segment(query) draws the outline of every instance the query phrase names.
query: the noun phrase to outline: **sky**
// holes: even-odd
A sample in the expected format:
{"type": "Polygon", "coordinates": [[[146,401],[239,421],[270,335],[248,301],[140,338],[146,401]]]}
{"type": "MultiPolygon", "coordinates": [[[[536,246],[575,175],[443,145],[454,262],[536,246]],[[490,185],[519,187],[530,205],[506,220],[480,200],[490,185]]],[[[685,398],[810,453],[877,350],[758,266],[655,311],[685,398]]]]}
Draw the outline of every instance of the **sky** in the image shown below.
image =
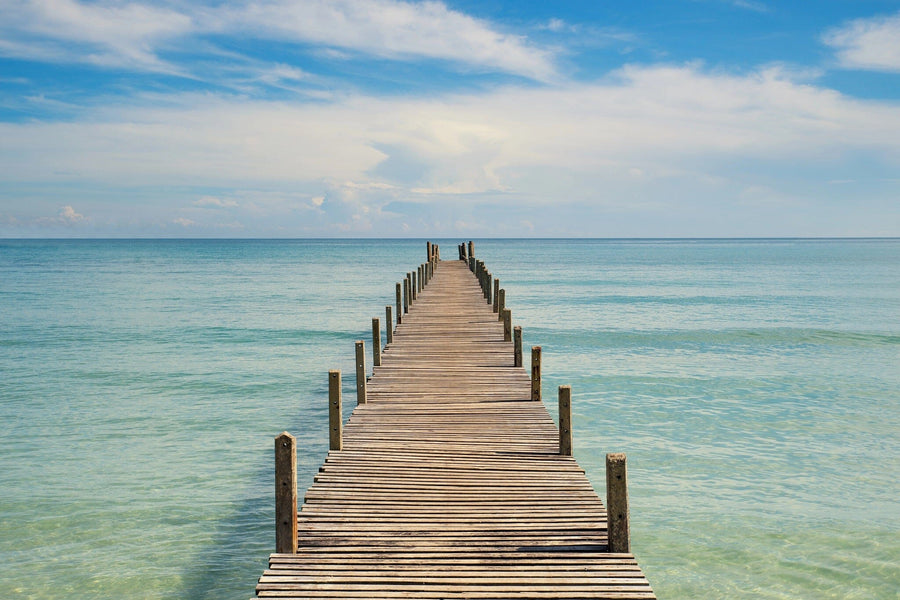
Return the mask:
{"type": "Polygon", "coordinates": [[[0,0],[0,237],[450,237],[761,237],[900,236],[900,0],[700,0],[544,2],[494,0],[464,1],[332,0],[164,1],[0,0]]]}

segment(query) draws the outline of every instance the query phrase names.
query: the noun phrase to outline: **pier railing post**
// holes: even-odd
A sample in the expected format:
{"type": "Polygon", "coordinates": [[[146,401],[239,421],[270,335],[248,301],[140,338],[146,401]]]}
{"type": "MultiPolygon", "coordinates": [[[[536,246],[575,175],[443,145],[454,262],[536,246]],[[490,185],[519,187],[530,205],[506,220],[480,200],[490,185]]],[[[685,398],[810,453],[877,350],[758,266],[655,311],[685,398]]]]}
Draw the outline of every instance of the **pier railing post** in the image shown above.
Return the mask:
{"type": "Polygon", "coordinates": [[[611,453],[606,455],[607,503],[608,535],[609,552],[618,553],[630,553],[630,535],[629,514],[627,490],[627,478],[626,455],[622,453],[611,453]]]}
{"type": "Polygon", "coordinates": [[[475,256],[474,245],[474,241],[468,241],[468,254],[471,258],[475,256]]]}
{"type": "Polygon", "coordinates": [[[342,397],[341,370],[331,370],[329,373],[329,432],[330,450],[342,451],[342,397]]]}
{"type": "Polygon", "coordinates": [[[372,321],[373,349],[373,366],[381,366],[381,337],[380,322],[379,318],[373,318],[372,321]]]}
{"type": "Polygon", "coordinates": [[[493,286],[493,277],[491,273],[487,271],[486,278],[486,299],[488,304],[493,304],[493,296],[492,292],[493,286]]]}
{"type": "Polygon", "coordinates": [[[403,297],[403,313],[406,314],[409,312],[410,300],[410,274],[407,272],[407,276],[404,280],[403,297]]]}
{"type": "Polygon", "coordinates": [[[559,387],[559,450],[559,454],[565,456],[572,456],[572,439],[571,416],[571,386],[566,385],[559,387]]]}
{"type": "Polygon", "coordinates": [[[297,481],[296,448],[295,438],[286,431],[275,438],[275,481],[276,553],[285,553],[296,554],[298,542],[297,481]]]}
{"type": "Polygon", "coordinates": [[[504,342],[508,342],[512,341],[512,324],[511,309],[505,308],[502,314],[503,318],[504,342]]]}
{"type": "Polygon", "coordinates": [[[364,342],[360,340],[355,342],[356,348],[356,369],[357,391],[357,398],[358,404],[365,404],[367,399],[366,390],[366,369],[364,347],[364,342]]]}
{"type": "Polygon", "coordinates": [[[499,309],[500,283],[499,277],[498,279],[494,279],[493,286],[494,284],[493,301],[493,312],[497,313],[499,309]]]}
{"type": "Polygon", "coordinates": [[[427,261],[431,262],[433,255],[433,251],[432,244],[430,241],[426,242],[427,250],[427,261]]]}
{"type": "Polygon", "coordinates": [[[498,320],[503,321],[503,312],[505,308],[505,289],[501,288],[498,293],[498,320]]]}
{"type": "Polygon", "coordinates": [[[411,289],[411,299],[416,302],[418,293],[417,290],[417,271],[412,271],[411,274],[411,281],[410,285],[411,289]]]}
{"type": "Polygon", "coordinates": [[[402,318],[402,287],[401,283],[396,283],[396,300],[397,322],[398,326],[401,322],[402,318]]]}
{"type": "Polygon", "coordinates": [[[542,400],[541,391],[541,346],[533,346],[531,350],[531,400],[540,402],[542,400]]]}
{"type": "Polygon", "coordinates": [[[516,326],[513,333],[514,349],[514,367],[522,367],[522,356],[523,352],[522,345],[522,326],[516,326]]]}
{"type": "Polygon", "coordinates": [[[386,344],[392,344],[393,340],[393,328],[392,309],[391,305],[385,305],[386,321],[386,344]]]}

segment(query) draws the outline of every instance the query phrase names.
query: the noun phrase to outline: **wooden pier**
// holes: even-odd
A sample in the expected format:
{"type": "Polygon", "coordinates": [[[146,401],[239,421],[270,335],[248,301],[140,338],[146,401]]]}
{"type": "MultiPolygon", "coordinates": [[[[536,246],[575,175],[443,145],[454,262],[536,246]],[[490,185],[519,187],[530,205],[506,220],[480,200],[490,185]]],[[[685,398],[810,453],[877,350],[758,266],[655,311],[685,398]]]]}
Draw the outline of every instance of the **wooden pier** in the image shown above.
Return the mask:
{"type": "Polygon", "coordinates": [[[608,504],[614,517],[609,528],[606,508],[571,455],[570,388],[559,388],[560,425],[555,424],[540,398],[540,348],[532,349],[531,369],[522,368],[521,330],[515,332],[499,281],[476,259],[471,245],[460,247],[460,260],[439,262],[437,246],[428,245],[428,261],[397,286],[396,310],[400,325],[390,324],[393,306],[385,307],[389,344],[381,351],[381,327],[373,320],[373,345],[379,348],[372,377],[366,378],[362,341],[357,343],[357,406],[346,425],[340,422],[340,372],[330,372],[331,450],[297,511],[294,438],[285,433],[276,438],[277,549],[256,588],[259,598],[580,598],[643,599],[656,597],[629,549],[624,455],[608,455],[608,504]]]}

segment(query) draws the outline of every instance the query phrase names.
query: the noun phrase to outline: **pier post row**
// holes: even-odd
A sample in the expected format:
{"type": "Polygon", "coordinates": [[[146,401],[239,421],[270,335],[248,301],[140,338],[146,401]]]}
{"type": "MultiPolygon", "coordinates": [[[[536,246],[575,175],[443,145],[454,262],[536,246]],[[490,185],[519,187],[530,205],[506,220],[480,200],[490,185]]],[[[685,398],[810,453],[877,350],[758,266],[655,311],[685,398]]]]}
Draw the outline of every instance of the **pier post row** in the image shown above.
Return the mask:
{"type": "Polygon", "coordinates": [[[625,454],[608,453],[606,463],[606,499],[602,501],[573,457],[573,394],[570,385],[559,386],[557,423],[541,399],[541,346],[532,346],[530,373],[522,362],[522,325],[514,325],[504,290],[482,257],[476,260],[474,242],[458,244],[459,260],[441,262],[438,244],[426,242],[426,261],[395,285],[396,326],[392,322],[392,305],[385,306],[386,347],[381,346],[380,319],[372,318],[373,372],[367,379],[364,342],[356,341],[357,405],[345,424],[341,414],[341,370],[328,371],[328,454],[298,508],[296,441],[287,431],[275,438],[275,550],[255,589],[258,598],[519,598],[652,599],[656,596],[631,552],[625,454]]]}

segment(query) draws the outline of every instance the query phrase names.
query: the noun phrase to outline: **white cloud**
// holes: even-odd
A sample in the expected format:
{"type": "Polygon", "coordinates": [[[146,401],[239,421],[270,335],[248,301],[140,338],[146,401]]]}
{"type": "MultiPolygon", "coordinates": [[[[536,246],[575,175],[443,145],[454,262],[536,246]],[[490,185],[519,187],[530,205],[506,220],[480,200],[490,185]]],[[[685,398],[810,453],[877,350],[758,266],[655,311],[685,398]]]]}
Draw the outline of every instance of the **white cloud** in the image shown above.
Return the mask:
{"type": "Polygon", "coordinates": [[[77,213],[72,206],[65,206],[60,209],[58,219],[65,224],[76,224],[85,220],[84,215],[77,213]]]}
{"type": "MultiPolygon", "coordinates": [[[[192,73],[188,65],[179,66],[160,57],[165,50],[189,48],[198,51],[201,37],[211,33],[315,45],[323,49],[355,52],[385,58],[405,60],[438,59],[490,71],[506,72],[540,80],[550,79],[555,74],[552,52],[530,45],[524,37],[499,30],[490,23],[453,10],[441,2],[406,2],[399,0],[265,0],[236,5],[204,5],[187,2],[158,5],[148,2],[116,2],[92,3],[75,0],[9,0],[0,4],[0,54],[51,62],[86,62],[98,65],[175,73],[202,78],[203,72],[192,73]]],[[[261,70],[260,77],[276,82],[304,80],[306,73],[286,64],[261,70]]]]}
{"type": "MultiPolygon", "coordinates": [[[[847,177],[843,167],[862,157],[873,167],[896,171],[900,164],[900,104],[857,100],[815,85],[775,66],[744,75],[709,72],[698,65],[625,68],[606,80],[551,89],[509,87],[484,93],[430,99],[347,97],[330,103],[296,104],[185,96],[167,103],[168,108],[110,107],[99,109],[82,123],[0,123],[0,180],[83,186],[190,186],[227,191],[211,196],[195,196],[169,208],[202,223],[219,211],[202,209],[225,208],[243,223],[268,220],[285,226],[298,218],[296,227],[322,232],[338,222],[348,231],[367,232],[394,213],[390,203],[415,201],[423,205],[525,201],[533,205],[601,204],[621,210],[665,205],[707,195],[738,197],[735,170],[764,167],[773,197],[788,198],[796,190],[847,177]],[[396,168],[383,168],[393,161],[403,162],[396,168]]],[[[539,225],[539,217],[522,214],[521,218],[539,225]]],[[[448,213],[440,217],[450,224],[459,218],[448,213]]]]}
{"type": "Polygon", "coordinates": [[[196,222],[190,219],[182,217],[172,219],[172,223],[186,228],[196,225],[196,222]]]}
{"type": "Polygon", "coordinates": [[[824,42],[836,50],[839,62],[843,67],[879,71],[900,72],[900,13],[893,15],[854,20],[828,32],[823,37],[824,42]]]}
{"type": "Polygon", "coordinates": [[[0,5],[0,33],[3,41],[0,45],[0,53],[41,60],[68,62],[87,62],[104,66],[129,67],[146,70],[171,71],[177,70],[158,58],[156,51],[165,41],[190,33],[194,26],[189,15],[179,11],[138,3],[85,3],[74,0],[11,0],[0,5]]]}
{"type": "Polygon", "coordinates": [[[205,196],[193,202],[194,206],[202,207],[223,208],[228,208],[237,207],[238,205],[237,201],[209,196],[205,196]]]}

